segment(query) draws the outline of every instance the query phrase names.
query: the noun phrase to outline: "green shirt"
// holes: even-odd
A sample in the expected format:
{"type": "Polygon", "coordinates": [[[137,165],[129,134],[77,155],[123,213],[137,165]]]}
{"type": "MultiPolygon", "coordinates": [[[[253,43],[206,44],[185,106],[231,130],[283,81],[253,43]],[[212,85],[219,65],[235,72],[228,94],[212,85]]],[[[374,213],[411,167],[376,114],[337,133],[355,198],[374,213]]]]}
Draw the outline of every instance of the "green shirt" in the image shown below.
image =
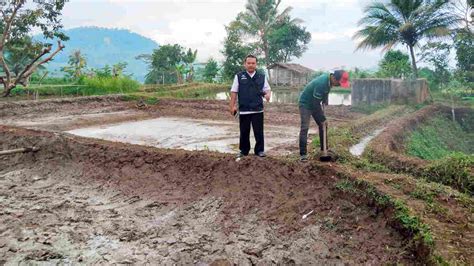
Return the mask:
{"type": "Polygon", "coordinates": [[[311,81],[305,86],[301,95],[299,99],[299,106],[303,107],[310,110],[314,109],[314,104],[315,100],[322,101],[327,103],[330,89],[331,88],[329,79],[330,75],[328,72],[317,77],[311,81]]]}

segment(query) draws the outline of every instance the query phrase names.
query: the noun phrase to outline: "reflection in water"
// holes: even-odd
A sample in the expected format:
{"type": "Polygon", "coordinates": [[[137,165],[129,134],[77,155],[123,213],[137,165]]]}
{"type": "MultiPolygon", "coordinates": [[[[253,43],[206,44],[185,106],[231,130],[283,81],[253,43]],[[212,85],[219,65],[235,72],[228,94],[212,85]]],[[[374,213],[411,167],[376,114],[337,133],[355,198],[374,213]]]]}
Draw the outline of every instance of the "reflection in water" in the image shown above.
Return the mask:
{"type": "MultiPolygon", "coordinates": [[[[291,90],[272,90],[272,96],[269,102],[284,103],[298,103],[299,96],[300,92],[291,90]]],[[[329,95],[329,105],[342,105],[351,106],[351,93],[339,93],[331,92],[329,95]]],[[[219,92],[214,95],[208,97],[209,99],[224,100],[230,100],[230,91],[225,92],[219,92]]]]}

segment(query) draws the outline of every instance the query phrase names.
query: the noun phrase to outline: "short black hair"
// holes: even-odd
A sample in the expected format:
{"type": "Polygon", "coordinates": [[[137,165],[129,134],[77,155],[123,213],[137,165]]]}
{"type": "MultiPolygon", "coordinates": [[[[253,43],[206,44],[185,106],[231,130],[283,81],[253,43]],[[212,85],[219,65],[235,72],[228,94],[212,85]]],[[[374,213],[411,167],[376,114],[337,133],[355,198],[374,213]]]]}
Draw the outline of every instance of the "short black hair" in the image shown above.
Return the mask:
{"type": "Polygon", "coordinates": [[[257,63],[258,61],[257,57],[251,54],[249,54],[245,57],[244,62],[246,62],[248,58],[255,58],[257,63]]]}

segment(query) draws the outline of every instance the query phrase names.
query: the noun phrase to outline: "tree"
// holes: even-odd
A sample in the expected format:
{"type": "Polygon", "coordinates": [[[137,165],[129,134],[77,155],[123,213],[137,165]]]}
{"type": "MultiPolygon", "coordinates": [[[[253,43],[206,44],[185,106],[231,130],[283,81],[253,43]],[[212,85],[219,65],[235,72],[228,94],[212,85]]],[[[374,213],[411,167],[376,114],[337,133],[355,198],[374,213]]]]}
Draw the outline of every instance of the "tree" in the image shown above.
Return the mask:
{"type": "Polygon", "coordinates": [[[354,35],[354,39],[361,39],[357,49],[363,49],[383,47],[384,50],[389,50],[394,46],[398,44],[406,45],[410,53],[413,72],[416,78],[418,74],[414,49],[420,40],[427,38],[430,39],[436,38],[449,37],[451,27],[455,26],[459,21],[447,11],[448,0],[391,0],[387,3],[383,2],[376,2],[367,6],[364,11],[365,15],[359,22],[359,25],[364,27],[354,35]]]}
{"type": "Polygon", "coordinates": [[[421,60],[429,64],[434,68],[434,73],[433,80],[435,87],[443,87],[449,82],[451,75],[449,68],[449,56],[451,47],[452,46],[446,43],[437,42],[433,42],[427,44],[422,47],[421,52],[421,60]]]}
{"type": "Polygon", "coordinates": [[[272,63],[289,61],[294,57],[300,57],[306,50],[311,37],[310,33],[303,27],[299,25],[302,21],[296,18],[292,19],[289,14],[292,8],[287,6],[281,13],[278,9],[282,0],[248,0],[245,11],[238,14],[235,20],[230,23],[226,28],[227,34],[224,44],[224,49],[222,52],[226,58],[223,65],[223,78],[227,80],[231,79],[234,75],[242,69],[242,61],[245,56],[250,53],[264,58],[258,59],[268,68],[272,63]]]}
{"type": "MultiPolygon", "coordinates": [[[[268,69],[272,62],[271,57],[271,52],[279,54],[279,50],[271,47],[270,39],[272,32],[280,26],[286,26],[288,31],[291,25],[296,25],[302,22],[302,20],[295,18],[296,19],[291,19],[289,14],[293,8],[289,6],[281,12],[277,11],[281,3],[281,0],[248,0],[245,11],[241,17],[243,31],[247,34],[258,40],[258,44],[262,51],[264,56],[264,62],[268,69]]],[[[276,39],[274,35],[273,37],[274,41],[276,39]]]]}
{"type": "Polygon", "coordinates": [[[151,55],[150,66],[149,65],[150,71],[146,77],[146,83],[159,83],[163,80],[164,83],[176,83],[181,74],[180,73],[176,74],[176,66],[180,63],[182,56],[182,47],[177,44],[172,45],[164,45],[159,48],[154,50],[153,54],[151,55]]]}
{"type": "Polygon", "coordinates": [[[391,50],[386,53],[382,59],[379,64],[379,68],[378,76],[382,77],[399,78],[404,78],[408,76],[410,72],[410,60],[408,55],[397,50],[391,50]]]}
{"type": "Polygon", "coordinates": [[[224,41],[224,49],[220,52],[222,52],[225,58],[223,65],[223,70],[222,74],[224,80],[232,80],[235,74],[239,72],[243,69],[243,60],[247,54],[255,53],[255,49],[249,44],[244,43],[242,38],[243,32],[241,19],[242,13],[237,16],[237,19],[231,22],[226,28],[227,35],[224,41]]]}
{"type": "Polygon", "coordinates": [[[376,75],[372,72],[368,70],[361,69],[357,67],[356,67],[351,71],[349,71],[350,77],[351,79],[368,78],[374,78],[375,76],[376,75]]]}
{"type": "Polygon", "coordinates": [[[115,77],[122,77],[124,75],[124,71],[128,64],[125,62],[121,62],[114,64],[112,67],[112,76],[115,77]]]}
{"type": "Polygon", "coordinates": [[[207,63],[204,69],[204,73],[203,75],[206,82],[213,82],[213,80],[217,75],[219,71],[218,65],[216,61],[212,58],[210,58],[207,63]]]}
{"type": "MultiPolygon", "coordinates": [[[[42,43],[34,42],[30,36],[25,36],[17,40],[6,45],[4,56],[7,65],[10,66],[10,69],[14,76],[18,76],[24,68],[28,65],[43,48],[42,43]]],[[[0,66],[0,70],[4,70],[2,66],[0,66]]]]}
{"type": "Polygon", "coordinates": [[[461,79],[465,82],[474,82],[474,35],[470,32],[466,30],[459,30],[454,39],[454,46],[456,49],[456,57],[457,63],[458,73],[461,79]]]}
{"type": "Polygon", "coordinates": [[[112,68],[107,64],[102,68],[96,69],[92,69],[92,71],[95,75],[96,76],[100,78],[107,78],[112,77],[112,68]]]}
{"type": "Polygon", "coordinates": [[[156,48],[151,56],[145,55],[141,55],[137,57],[149,63],[149,73],[147,74],[145,83],[149,84],[162,82],[165,83],[183,83],[183,76],[188,81],[192,81],[194,73],[193,64],[197,56],[197,50],[193,51],[189,49],[185,52],[184,48],[178,44],[174,44],[172,45],[164,45],[157,49],[156,48]]]}
{"type": "Polygon", "coordinates": [[[455,17],[458,22],[458,24],[462,30],[472,33],[472,28],[474,24],[474,0],[449,0],[450,4],[448,8],[451,12],[451,14],[455,17]]]}
{"type": "Polygon", "coordinates": [[[68,66],[62,68],[61,70],[67,73],[69,77],[76,79],[80,78],[83,74],[83,70],[87,67],[87,61],[84,55],[83,56],[80,50],[74,50],[69,56],[68,62],[68,66]]]}
{"type": "Polygon", "coordinates": [[[61,32],[62,26],[60,16],[66,0],[58,0],[54,1],[42,0],[29,1],[23,0],[7,0],[0,2],[0,14],[2,18],[0,22],[0,63],[1,69],[4,73],[0,77],[0,81],[4,89],[3,96],[8,96],[12,90],[19,84],[26,86],[28,85],[30,76],[42,65],[48,62],[65,47],[60,43],[68,38],[61,32]],[[52,48],[52,44],[44,42],[41,52],[30,48],[30,52],[34,51],[34,57],[21,67],[17,74],[12,71],[15,67],[6,61],[8,50],[21,43],[34,29],[39,29],[46,39],[59,38],[57,47],[51,54],[52,48]]]}
{"type": "Polygon", "coordinates": [[[185,78],[187,82],[191,82],[193,81],[194,73],[194,69],[193,64],[195,61],[197,57],[197,50],[193,51],[189,48],[187,52],[183,55],[182,62],[182,67],[184,70],[182,74],[184,74],[186,78],[185,78]]]}
{"type": "Polygon", "coordinates": [[[287,62],[291,61],[292,57],[300,58],[307,49],[307,45],[311,39],[311,34],[304,29],[306,28],[292,22],[289,17],[285,17],[281,22],[277,24],[275,29],[270,32],[268,37],[269,45],[269,63],[271,64],[279,62],[287,62]]]}

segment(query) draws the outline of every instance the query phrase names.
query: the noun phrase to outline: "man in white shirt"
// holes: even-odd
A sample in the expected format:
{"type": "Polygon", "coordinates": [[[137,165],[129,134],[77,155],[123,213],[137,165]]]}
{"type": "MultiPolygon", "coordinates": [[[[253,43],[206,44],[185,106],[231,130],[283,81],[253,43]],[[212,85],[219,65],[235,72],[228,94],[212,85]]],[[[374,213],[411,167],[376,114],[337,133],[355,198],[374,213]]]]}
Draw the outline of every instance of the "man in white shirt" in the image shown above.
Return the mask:
{"type": "Polygon", "coordinates": [[[252,55],[248,55],[245,59],[244,64],[246,71],[236,74],[231,89],[230,113],[235,116],[239,111],[240,137],[239,147],[240,151],[238,158],[248,155],[250,150],[250,128],[252,126],[256,142],[254,149],[255,155],[261,157],[265,157],[264,146],[264,114],[263,97],[269,102],[271,95],[271,89],[265,76],[265,74],[257,72],[257,58],[252,55]],[[239,106],[237,110],[236,102],[237,98],[239,106]]]}

